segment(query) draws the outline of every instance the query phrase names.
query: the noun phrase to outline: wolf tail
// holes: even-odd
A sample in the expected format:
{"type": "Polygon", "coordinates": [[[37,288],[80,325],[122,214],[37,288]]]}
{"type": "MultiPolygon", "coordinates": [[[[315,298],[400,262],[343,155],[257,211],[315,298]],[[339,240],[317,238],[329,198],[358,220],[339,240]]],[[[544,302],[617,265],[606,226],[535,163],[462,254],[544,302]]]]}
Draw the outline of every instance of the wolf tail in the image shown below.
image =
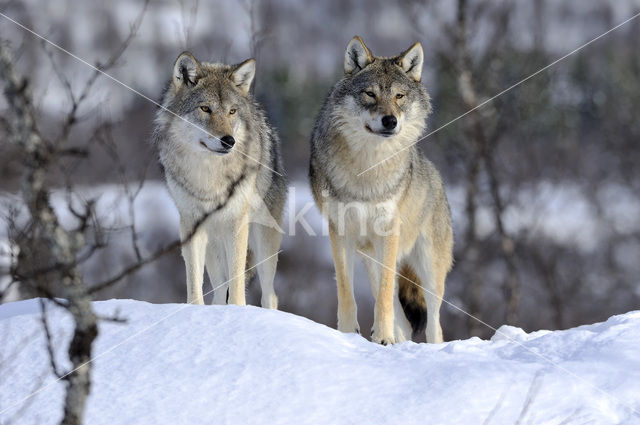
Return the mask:
{"type": "Polygon", "coordinates": [[[413,268],[404,262],[399,268],[398,273],[398,283],[399,299],[405,315],[411,326],[413,335],[420,333],[425,331],[427,319],[427,311],[425,299],[423,292],[422,285],[418,277],[413,268]]]}

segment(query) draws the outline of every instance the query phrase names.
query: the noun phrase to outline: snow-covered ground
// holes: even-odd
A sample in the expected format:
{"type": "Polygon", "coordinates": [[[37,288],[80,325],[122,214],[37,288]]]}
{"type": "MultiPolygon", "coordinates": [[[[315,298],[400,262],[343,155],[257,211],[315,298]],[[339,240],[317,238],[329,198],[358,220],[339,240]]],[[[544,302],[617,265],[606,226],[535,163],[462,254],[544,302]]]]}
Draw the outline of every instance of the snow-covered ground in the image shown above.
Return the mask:
{"type": "MultiPolygon", "coordinates": [[[[296,315],[253,307],[152,304],[129,300],[111,300],[93,304],[99,314],[126,317],[127,324],[100,323],[100,334],[94,346],[94,380],[87,410],[86,424],[359,424],[640,424],[640,311],[609,318],[606,322],[563,331],[540,331],[528,334],[517,328],[501,327],[490,341],[475,338],[435,345],[408,343],[385,347],[373,344],[358,335],[341,333],[296,315]]],[[[17,414],[16,424],[55,424],[60,420],[64,386],[51,375],[36,300],[0,305],[0,412],[0,424],[17,414]],[[22,410],[25,397],[43,387],[22,410]]],[[[59,363],[68,366],[64,361],[70,329],[70,317],[52,305],[48,313],[59,363]]]]}

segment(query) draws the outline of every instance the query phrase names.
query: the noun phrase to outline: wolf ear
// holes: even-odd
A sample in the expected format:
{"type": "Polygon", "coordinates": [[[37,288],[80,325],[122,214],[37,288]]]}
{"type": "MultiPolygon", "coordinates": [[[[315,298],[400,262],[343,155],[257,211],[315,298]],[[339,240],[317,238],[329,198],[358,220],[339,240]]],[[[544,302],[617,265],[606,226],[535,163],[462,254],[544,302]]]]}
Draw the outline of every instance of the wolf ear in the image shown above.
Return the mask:
{"type": "Polygon", "coordinates": [[[190,52],[186,51],[179,55],[175,62],[174,67],[172,80],[175,88],[179,88],[184,85],[193,87],[201,76],[201,68],[199,63],[193,55],[190,52]]]}
{"type": "Polygon", "coordinates": [[[344,63],[344,70],[346,74],[351,74],[360,71],[373,61],[373,56],[360,36],[355,36],[348,44],[345,52],[344,63]]]}
{"type": "Polygon", "coordinates": [[[244,95],[248,94],[253,80],[255,75],[256,65],[256,61],[253,59],[247,59],[247,60],[236,66],[232,73],[230,77],[232,81],[240,90],[244,95]]]}
{"type": "Polygon", "coordinates": [[[397,57],[397,65],[401,67],[409,77],[416,81],[420,81],[421,77],[424,56],[422,47],[420,43],[416,42],[406,51],[397,57]]]}

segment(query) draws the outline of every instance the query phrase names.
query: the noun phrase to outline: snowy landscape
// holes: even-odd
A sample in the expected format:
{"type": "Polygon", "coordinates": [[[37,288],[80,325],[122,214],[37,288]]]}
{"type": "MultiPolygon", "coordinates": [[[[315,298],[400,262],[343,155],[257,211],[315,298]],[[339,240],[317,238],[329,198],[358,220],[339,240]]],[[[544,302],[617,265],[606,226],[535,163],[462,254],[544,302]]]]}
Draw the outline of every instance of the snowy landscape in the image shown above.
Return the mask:
{"type": "MultiPolygon", "coordinates": [[[[96,425],[141,424],[551,424],[640,424],[640,357],[637,350],[640,339],[640,311],[612,317],[605,322],[562,331],[536,331],[528,334],[516,327],[501,326],[490,340],[475,338],[436,344],[403,343],[387,347],[374,344],[355,334],[344,334],[296,315],[253,307],[153,304],[130,300],[113,300],[93,303],[98,315],[119,317],[127,323],[100,323],[100,334],[94,346],[92,393],[88,399],[86,423],[96,425]]],[[[20,415],[19,424],[58,424],[65,386],[51,372],[36,299],[0,305],[0,340],[3,348],[0,359],[3,369],[0,399],[1,418],[20,415]]],[[[58,363],[67,368],[66,348],[72,322],[66,313],[49,302],[49,320],[58,363]]]]}
{"type": "Polygon", "coordinates": [[[97,2],[74,0],[0,1],[0,425],[398,424],[525,425],[640,425],[640,119],[640,0],[530,0],[430,0],[154,0],[97,2]],[[442,177],[451,212],[454,266],[447,276],[440,318],[445,343],[426,344],[424,331],[413,334],[412,341],[385,346],[370,342],[375,302],[363,264],[356,260],[353,281],[360,335],[337,331],[338,294],[328,226],[314,202],[309,183],[310,137],[324,98],[344,72],[345,47],[357,33],[378,56],[394,55],[419,41],[424,51],[421,79],[433,109],[417,149],[433,162],[442,177]],[[279,310],[260,309],[261,289],[256,275],[246,281],[246,306],[212,305],[212,288],[229,283],[204,281],[205,306],[188,305],[178,211],[167,189],[152,136],[158,101],[172,76],[174,60],[187,49],[200,60],[232,64],[256,58],[256,72],[250,92],[261,105],[280,139],[287,194],[275,281],[279,310]]]}

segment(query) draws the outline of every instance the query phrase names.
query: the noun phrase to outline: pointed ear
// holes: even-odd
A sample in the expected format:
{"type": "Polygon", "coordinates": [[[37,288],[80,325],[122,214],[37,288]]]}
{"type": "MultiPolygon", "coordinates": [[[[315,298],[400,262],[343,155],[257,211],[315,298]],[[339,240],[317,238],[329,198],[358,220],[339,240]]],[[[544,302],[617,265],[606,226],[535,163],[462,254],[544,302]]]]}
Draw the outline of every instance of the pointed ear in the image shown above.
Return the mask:
{"type": "Polygon", "coordinates": [[[420,43],[416,42],[406,51],[399,56],[397,64],[406,72],[409,77],[416,81],[420,81],[421,77],[423,61],[424,56],[422,47],[420,43]]]}
{"type": "Polygon", "coordinates": [[[355,73],[363,69],[373,61],[373,56],[360,36],[355,36],[348,44],[345,52],[344,63],[344,70],[346,74],[350,74],[355,73]]]}
{"type": "Polygon", "coordinates": [[[240,90],[244,95],[248,94],[253,80],[255,75],[256,63],[254,59],[248,59],[236,66],[232,73],[230,77],[232,81],[240,90]]]}
{"type": "Polygon", "coordinates": [[[174,67],[172,80],[175,88],[179,88],[183,86],[194,86],[202,74],[200,64],[190,52],[186,51],[179,55],[175,62],[174,67]]]}

